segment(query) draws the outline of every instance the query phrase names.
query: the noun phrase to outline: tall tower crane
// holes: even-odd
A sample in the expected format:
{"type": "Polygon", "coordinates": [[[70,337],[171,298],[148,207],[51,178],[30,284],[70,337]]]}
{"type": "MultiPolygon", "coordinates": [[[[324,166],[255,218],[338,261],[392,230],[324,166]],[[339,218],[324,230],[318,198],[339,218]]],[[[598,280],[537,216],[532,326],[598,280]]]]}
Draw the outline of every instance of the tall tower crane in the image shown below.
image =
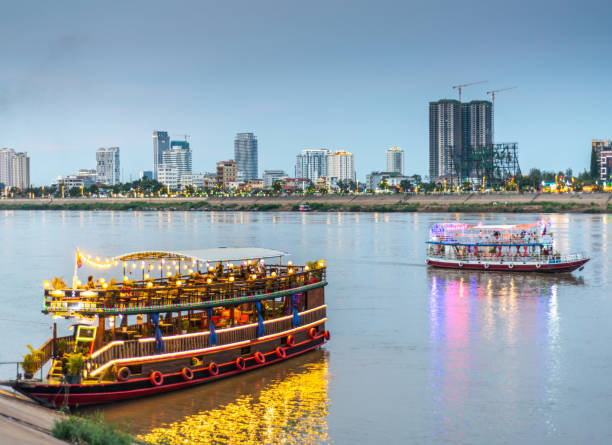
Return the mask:
{"type": "Polygon", "coordinates": [[[456,89],[458,89],[459,97],[459,102],[461,102],[461,94],[462,88],[470,86],[485,83],[489,81],[485,80],[482,80],[484,81],[480,81],[464,84],[460,85],[456,85],[451,88],[456,89]]]}
{"type": "MultiPolygon", "coordinates": [[[[511,87],[488,91],[485,93],[491,95],[492,108],[493,114],[494,112],[494,104],[495,94],[499,92],[510,90],[517,88],[517,86],[515,86],[511,87]]],[[[494,119],[492,119],[492,139],[493,141],[494,131],[494,119]]]]}
{"type": "Polygon", "coordinates": [[[185,141],[187,142],[189,136],[190,138],[190,135],[188,134],[177,134],[174,136],[183,136],[185,141]]]}
{"type": "Polygon", "coordinates": [[[491,99],[493,107],[494,107],[494,104],[495,94],[499,92],[510,90],[517,88],[517,86],[512,86],[514,87],[511,87],[500,89],[488,91],[485,93],[491,95],[491,99]]]}

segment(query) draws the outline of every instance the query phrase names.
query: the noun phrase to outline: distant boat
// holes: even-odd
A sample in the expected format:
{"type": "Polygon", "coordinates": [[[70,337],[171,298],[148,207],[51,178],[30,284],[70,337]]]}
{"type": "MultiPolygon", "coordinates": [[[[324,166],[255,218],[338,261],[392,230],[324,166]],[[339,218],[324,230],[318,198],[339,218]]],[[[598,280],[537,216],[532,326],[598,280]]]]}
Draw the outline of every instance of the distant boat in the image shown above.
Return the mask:
{"type": "Polygon", "coordinates": [[[307,204],[300,204],[299,209],[300,212],[308,212],[312,210],[310,206],[307,204]]]}
{"type": "Polygon", "coordinates": [[[562,254],[553,250],[553,234],[549,231],[550,223],[539,222],[534,224],[514,225],[471,225],[459,223],[450,223],[436,224],[431,227],[427,250],[426,262],[429,266],[443,268],[521,272],[570,272],[582,267],[590,259],[580,253],[562,254]]]}

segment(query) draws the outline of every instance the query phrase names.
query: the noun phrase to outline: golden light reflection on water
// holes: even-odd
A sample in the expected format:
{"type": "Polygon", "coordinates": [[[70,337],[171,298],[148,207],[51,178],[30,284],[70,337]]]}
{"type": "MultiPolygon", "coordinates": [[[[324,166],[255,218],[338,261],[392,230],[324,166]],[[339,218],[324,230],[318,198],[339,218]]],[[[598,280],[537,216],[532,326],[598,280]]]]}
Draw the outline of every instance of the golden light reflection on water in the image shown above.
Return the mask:
{"type": "Polygon", "coordinates": [[[142,440],[153,443],[182,444],[234,443],[247,444],[272,443],[317,443],[329,441],[327,420],[328,398],[328,362],[324,361],[304,365],[299,372],[292,372],[281,380],[270,383],[257,395],[243,395],[232,402],[217,408],[204,411],[188,416],[181,420],[153,429],[150,433],[137,436],[142,440]]]}

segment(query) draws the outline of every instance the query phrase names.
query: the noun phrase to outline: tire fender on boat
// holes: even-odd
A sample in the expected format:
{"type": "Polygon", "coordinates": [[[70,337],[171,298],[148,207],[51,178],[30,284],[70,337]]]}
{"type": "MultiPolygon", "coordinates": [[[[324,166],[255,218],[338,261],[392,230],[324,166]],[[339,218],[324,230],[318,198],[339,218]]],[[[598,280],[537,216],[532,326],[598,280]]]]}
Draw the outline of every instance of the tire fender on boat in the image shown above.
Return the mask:
{"type": "Polygon", "coordinates": [[[236,367],[240,370],[244,370],[246,366],[246,363],[244,358],[242,357],[238,357],[235,361],[235,363],[236,367]]]}
{"type": "Polygon", "coordinates": [[[536,263],[536,268],[539,269],[541,268],[541,264],[540,263],[536,263]]]}
{"type": "Polygon", "coordinates": [[[285,359],[287,355],[285,349],[279,346],[275,350],[276,355],[280,358],[283,359],[285,359]]]}
{"type": "Polygon", "coordinates": [[[121,382],[127,381],[130,377],[131,376],[131,372],[129,368],[127,367],[121,367],[117,372],[117,380],[121,382]]]}
{"type": "Polygon", "coordinates": [[[153,385],[156,386],[160,386],[163,384],[164,378],[160,371],[153,371],[150,376],[150,380],[153,385]]]}
{"type": "Polygon", "coordinates": [[[265,363],[265,358],[263,354],[261,352],[257,351],[256,353],[255,351],[254,357],[257,363],[261,364],[265,363]]]}
{"type": "Polygon", "coordinates": [[[286,341],[287,346],[289,347],[293,347],[295,344],[295,337],[292,335],[288,335],[286,341]]]}
{"type": "Polygon", "coordinates": [[[484,263],[484,269],[488,269],[489,268],[489,264],[488,263],[484,263]]]}
{"type": "Polygon", "coordinates": [[[192,370],[188,367],[184,367],[181,371],[181,376],[182,374],[183,379],[188,381],[193,379],[194,375],[192,370]]]}
{"type": "Polygon", "coordinates": [[[458,265],[460,268],[463,267],[463,262],[458,262],[458,265]]]}
{"type": "Polygon", "coordinates": [[[310,338],[314,340],[317,335],[317,329],[313,327],[314,328],[310,328],[309,333],[310,338]]]}
{"type": "Polygon", "coordinates": [[[509,265],[508,263],[508,268],[511,269],[514,267],[514,264],[510,263],[509,265]]]}
{"type": "Polygon", "coordinates": [[[208,369],[210,375],[214,376],[218,375],[219,371],[219,369],[218,365],[214,362],[210,362],[208,369]]]}
{"type": "Polygon", "coordinates": [[[327,329],[324,333],[324,337],[326,341],[329,341],[331,336],[330,332],[327,329]]]}

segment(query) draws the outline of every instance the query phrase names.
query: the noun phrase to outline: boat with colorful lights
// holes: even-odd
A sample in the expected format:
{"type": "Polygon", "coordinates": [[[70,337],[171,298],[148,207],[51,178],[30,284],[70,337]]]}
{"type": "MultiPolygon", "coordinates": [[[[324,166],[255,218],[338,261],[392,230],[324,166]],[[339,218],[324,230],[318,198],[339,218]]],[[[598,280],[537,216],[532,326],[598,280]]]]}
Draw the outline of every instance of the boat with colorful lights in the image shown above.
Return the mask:
{"type": "Polygon", "coordinates": [[[15,380],[0,382],[43,404],[56,407],[92,405],[142,397],[185,388],[239,374],[281,362],[321,347],[331,336],[324,326],[327,321],[324,288],[327,284],[325,262],[321,260],[300,266],[282,260],[287,254],[276,250],[256,248],[219,248],[186,252],[146,251],[125,254],[102,260],[77,250],[72,285],[68,287],[60,277],[44,283],[43,312],[53,317],[53,336],[41,347],[26,355],[15,380]],[[79,279],[78,270],[87,267],[93,268],[99,276],[90,275],[86,283],[79,279]],[[70,325],[72,334],[61,337],[57,335],[57,324],[70,325]],[[121,273],[121,280],[112,277],[121,273]]]}
{"type": "Polygon", "coordinates": [[[517,225],[486,225],[482,224],[472,225],[460,223],[442,223],[433,225],[430,229],[430,236],[427,245],[426,262],[429,266],[443,268],[516,272],[570,272],[582,268],[589,259],[581,253],[562,254],[555,249],[550,223],[541,221],[536,223],[517,225]]]}

